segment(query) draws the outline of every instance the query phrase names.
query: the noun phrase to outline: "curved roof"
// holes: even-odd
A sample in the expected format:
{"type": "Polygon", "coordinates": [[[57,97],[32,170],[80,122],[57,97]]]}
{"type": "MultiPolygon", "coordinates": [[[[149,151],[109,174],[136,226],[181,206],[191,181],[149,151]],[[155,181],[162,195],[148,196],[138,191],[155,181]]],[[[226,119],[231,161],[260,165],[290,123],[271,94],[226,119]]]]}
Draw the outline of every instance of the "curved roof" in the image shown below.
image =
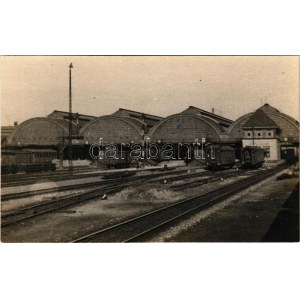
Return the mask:
{"type": "Polygon", "coordinates": [[[123,117],[121,118],[126,119],[130,121],[131,122],[135,123],[137,127],[142,128],[144,124],[145,123],[141,120],[135,118],[129,117],[125,116],[127,117],[123,117]]]}
{"type": "Polygon", "coordinates": [[[100,138],[102,138],[102,144],[109,144],[132,143],[140,143],[143,135],[142,122],[135,120],[131,120],[131,118],[127,118],[110,115],[97,118],[93,120],[80,129],[80,136],[83,136],[84,142],[85,144],[99,143],[100,138]]]}
{"type": "Polygon", "coordinates": [[[190,106],[182,112],[180,113],[189,114],[193,114],[201,116],[204,116],[213,120],[221,126],[224,127],[228,128],[232,122],[234,121],[221,116],[214,113],[209,112],[194,106],[190,106]]]}
{"type": "MultiPolygon", "coordinates": [[[[242,127],[245,127],[252,116],[258,111],[263,111],[267,116],[270,119],[275,123],[280,130],[279,138],[281,140],[298,141],[299,137],[299,123],[298,121],[267,104],[266,104],[260,108],[255,112],[252,112],[244,115],[239,118],[229,127],[227,131],[230,141],[236,140],[240,140],[243,136],[242,127]]],[[[251,124],[254,125],[256,124],[251,124]]]]}
{"type": "Polygon", "coordinates": [[[159,122],[159,123],[150,130],[149,135],[151,141],[155,142],[159,140],[163,143],[193,143],[197,138],[200,143],[203,137],[206,141],[215,142],[220,142],[224,133],[224,129],[215,122],[203,116],[194,115],[190,114],[176,114],[168,117],[159,122]]]}
{"type": "Polygon", "coordinates": [[[8,138],[7,141],[8,146],[14,146],[47,145],[58,145],[59,141],[61,141],[62,137],[68,137],[68,127],[66,126],[67,122],[61,122],[48,118],[40,117],[38,118],[34,118],[27,120],[20,124],[8,138]]]}

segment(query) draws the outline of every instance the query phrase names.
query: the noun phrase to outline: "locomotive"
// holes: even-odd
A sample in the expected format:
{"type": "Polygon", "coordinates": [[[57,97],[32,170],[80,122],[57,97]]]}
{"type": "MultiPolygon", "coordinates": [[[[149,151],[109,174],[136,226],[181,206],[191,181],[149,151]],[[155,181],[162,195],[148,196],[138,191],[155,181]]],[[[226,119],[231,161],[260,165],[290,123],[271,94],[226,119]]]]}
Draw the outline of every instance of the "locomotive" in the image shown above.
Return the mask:
{"type": "Polygon", "coordinates": [[[254,168],[261,167],[264,162],[265,152],[264,154],[264,149],[259,147],[253,146],[247,146],[243,148],[241,148],[241,161],[242,167],[249,168],[254,168]]]}
{"type": "Polygon", "coordinates": [[[217,145],[215,146],[206,148],[205,154],[206,166],[210,169],[232,168],[235,163],[235,151],[232,147],[224,145],[217,145]]]}
{"type": "Polygon", "coordinates": [[[1,150],[1,174],[14,174],[19,172],[23,172],[27,173],[45,171],[55,171],[55,164],[51,161],[57,158],[57,151],[50,149],[24,149],[20,150],[1,150]]]}

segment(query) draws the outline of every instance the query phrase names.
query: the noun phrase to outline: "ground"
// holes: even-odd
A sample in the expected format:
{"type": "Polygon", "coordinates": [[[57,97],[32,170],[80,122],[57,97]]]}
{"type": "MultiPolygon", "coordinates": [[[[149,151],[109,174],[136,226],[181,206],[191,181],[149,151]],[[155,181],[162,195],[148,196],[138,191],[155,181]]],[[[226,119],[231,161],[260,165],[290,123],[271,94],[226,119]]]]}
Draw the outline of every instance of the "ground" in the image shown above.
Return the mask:
{"type": "MultiPolygon", "coordinates": [[[[268,233],[273,224],[273,228],[285,228],[290,232],[300,232],[296,229],[297,221],[290,222],[290,229],[283,225],[285,218],[279,217],[277,224],[274,220],[280,211],[285,216],[288,208],[293,217],[293,221],[298,215],[297,201],[286,201],[299,181],[297,177],[291,177],[281,180],[277,180],[277,175],[244,192],[225,201],[201,213],[161,234],[151,241],[156,242],[239,242],[245,241],[250,242],[267,241],[275,239],[274,230],[268,233]]],[[[211,190],[239,179],[237,177],[224,180],[180,192],[171,191],[166,185],[160,183],[146,184],[126,189],[115,195],[109,196],[107,200],[98,199],[74,206],[58,212],[28,220],[19,225],[2,229],[1,238],[2,242],[68,242],[81,236],[116,223],[127,218],[135,216],[163,206],[183,198],[211,190]]]]}
{"type": "MultiPolygon", "coordinates": [[[[155,238],[150,242],[261,242],[282,242],[286,241],[295,242],[299,241],[299,178],[286,176],[284,180],[278,180],[279,174],[263,182],[258,186],[250,188],[241,195],[235,196],[205,211],[174,227],[155,238]]],[[[280,174],[287,174],[285,171],[280,174]]]]}

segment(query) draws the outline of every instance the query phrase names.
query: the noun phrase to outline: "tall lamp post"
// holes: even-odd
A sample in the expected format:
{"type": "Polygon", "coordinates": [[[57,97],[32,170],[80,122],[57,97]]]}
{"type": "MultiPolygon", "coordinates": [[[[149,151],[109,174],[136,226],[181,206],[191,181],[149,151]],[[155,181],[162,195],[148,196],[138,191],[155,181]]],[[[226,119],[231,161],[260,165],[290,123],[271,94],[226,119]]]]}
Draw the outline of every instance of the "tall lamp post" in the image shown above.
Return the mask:
{"type": "Polygon", "coordinates": [[[68,149],[69,167],[69,173],[72,174],[73,174],[72,155],[72,69],[73,67],[72,62],[69,67],[69,145],[68,149]]]}

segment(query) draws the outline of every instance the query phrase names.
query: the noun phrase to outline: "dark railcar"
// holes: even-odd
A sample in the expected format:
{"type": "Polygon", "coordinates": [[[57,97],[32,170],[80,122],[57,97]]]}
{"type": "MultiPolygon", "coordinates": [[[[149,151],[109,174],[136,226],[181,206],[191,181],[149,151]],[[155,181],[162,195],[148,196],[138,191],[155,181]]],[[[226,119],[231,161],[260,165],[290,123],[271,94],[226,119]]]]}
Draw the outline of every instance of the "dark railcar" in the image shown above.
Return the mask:
{"type": "Polygon", "coordinates": [[[132,160],[130,156],[130,151],[122,151],[122,155],[120,151],[117,151],[116,157],[114,158],[108,158],[104,157],[101,161],[100,159],[100,163],[104,164],[109,168],[113,167],[117,169],[124,168],[129,168],[132,162],[132,160]]]}
{"type": "Polygon", "coordinates": [[[114,148],[108,149],[101,149],[103,150],[96,148],[93,152],[94,160],[97,164],[99,166],[110,169],[111,168],[121,169],[122,168],[128,168],[132,166],[138,166],[138,160],[134,158],[137,155],[133,150],[128,147],[121,147],[123,148],[117,146],[114,148]]]}
{"type": "Polygon", "coordinates": [[[241,148],[241,161],[242,167],[249,168],[254,168],[261,167],[264,162],[265,154],[264,149],[259,147],[251,146],[248,146],[241,148]]]}
{"type": "Polygon", "coordinates": [[[206,166],[211,169],[213,169],[232,168],[234,166],[235,162],[235,151],[232,147],[224,145],[218,145],[214,146],[206,147],[205,152],[205,156],[206,166]]]}
{"type": "Polygon", "coordinates": [[[1,150],[1,174],[12,174],[16,173],[21,172],[29,173],[34,172],[48,171],[55,170],[55,164],[51,161],[57,158],[57,151],[50,149],[46,150],[36,149],[25,149],[21,150],[1,150]]]}
{"type": "Polygon", "coordinates": [[[281,158],[285,160],[287,164],[289,164],[296,163],[298,159],[297,155],[295,153],[295,149],[293,148],[283,148],[285,149],[281,149],[281,158]]]}

